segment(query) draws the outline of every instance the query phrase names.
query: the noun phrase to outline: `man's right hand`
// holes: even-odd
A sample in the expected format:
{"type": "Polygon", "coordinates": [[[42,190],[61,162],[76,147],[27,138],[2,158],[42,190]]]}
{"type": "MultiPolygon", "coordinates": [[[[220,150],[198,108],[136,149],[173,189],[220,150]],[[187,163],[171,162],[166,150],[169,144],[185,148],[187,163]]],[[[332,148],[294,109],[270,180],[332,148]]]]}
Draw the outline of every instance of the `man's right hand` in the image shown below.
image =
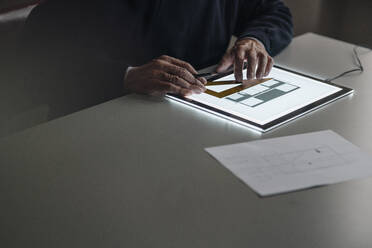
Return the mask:
{"type": "Polygon", "coordinates": [[[203,78],[195,78],[193,75],[198,73],[189,63],[164,55],[142,66],[132,68],[128,72],[124,81],[124,89],[131,92],[151,95],[162,96],[168,93],[178,94],[183,96],[190,95],[194,93],[200,94],[206,90],[204,85],[207,81],[203,78]]]}

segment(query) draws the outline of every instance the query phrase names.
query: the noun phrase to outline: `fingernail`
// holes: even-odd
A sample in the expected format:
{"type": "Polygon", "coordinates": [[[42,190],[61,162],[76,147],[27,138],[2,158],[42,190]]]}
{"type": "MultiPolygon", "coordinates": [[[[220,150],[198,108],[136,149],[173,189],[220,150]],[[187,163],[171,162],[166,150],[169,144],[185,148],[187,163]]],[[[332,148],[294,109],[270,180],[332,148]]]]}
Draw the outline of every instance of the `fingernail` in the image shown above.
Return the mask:
{"type": "Polygon", "coordinates": [[[202,89],[205,89],[205,83],[204,82],[200,82],[197,86],[202,89]]]}

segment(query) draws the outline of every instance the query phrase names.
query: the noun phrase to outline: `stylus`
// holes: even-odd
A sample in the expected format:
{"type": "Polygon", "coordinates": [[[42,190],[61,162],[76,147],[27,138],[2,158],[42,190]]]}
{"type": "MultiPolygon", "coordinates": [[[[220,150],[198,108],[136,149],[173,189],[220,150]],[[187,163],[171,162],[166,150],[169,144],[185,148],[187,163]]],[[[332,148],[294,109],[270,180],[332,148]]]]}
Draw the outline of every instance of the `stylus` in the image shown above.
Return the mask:
{"type": "Polygon", "coordinates": [[[193,75],[197,78],[204,77],[208,77],[218,75],[218,73],[210,73],[212,72],[208,73],[195,74],[193,75]]]}

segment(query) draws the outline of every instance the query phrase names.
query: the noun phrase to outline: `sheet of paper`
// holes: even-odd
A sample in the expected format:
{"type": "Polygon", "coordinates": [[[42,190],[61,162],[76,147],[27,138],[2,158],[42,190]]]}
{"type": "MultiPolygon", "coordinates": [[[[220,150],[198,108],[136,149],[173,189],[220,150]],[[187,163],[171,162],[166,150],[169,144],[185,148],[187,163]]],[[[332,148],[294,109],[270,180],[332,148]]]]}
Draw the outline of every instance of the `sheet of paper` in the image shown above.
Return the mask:
{"type": "Polygon", "coordinates": [[[206,151],[219,161],[223,165],[261,196],[266,196],[298,190],[316,186],[325,185],[355,179],[367,177],[372,175],[372,157],[362,151],[357,147],[331,130],[318,132],[284,137],[216,147],[206,148],[206,151]]]}

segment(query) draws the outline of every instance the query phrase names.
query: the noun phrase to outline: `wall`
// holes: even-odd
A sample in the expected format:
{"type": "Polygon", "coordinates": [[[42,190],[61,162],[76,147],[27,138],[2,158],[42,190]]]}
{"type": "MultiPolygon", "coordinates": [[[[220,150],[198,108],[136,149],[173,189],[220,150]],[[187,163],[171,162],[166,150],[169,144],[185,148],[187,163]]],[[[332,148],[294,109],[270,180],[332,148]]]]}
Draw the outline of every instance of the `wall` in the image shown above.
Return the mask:
{"type": "Polygon", "coordinates": [[[372,30],[371,26],[372,22],[372,0],[283,0],[290,8],[292,12],[295,28],[295,35],[299,35],[306,32],[312,32],[317,33],[352,43],[363,45],[372,48],[372,30]]]}
{"type": "Polygon", "coordinates": [[[322,0],[283,0],[291,10],[293,16],[294,26],[295,35],[299,35],[310,31],[315,33],[318,29],[319,23],[319,19],[321,12],[322,0]]]}
{"type": "Polygon", "coordinates": [[[322,2],[320,20],[319,33],[327,35],[338,39],[372,48],[372,0],[326,0],[322,2]]]}

